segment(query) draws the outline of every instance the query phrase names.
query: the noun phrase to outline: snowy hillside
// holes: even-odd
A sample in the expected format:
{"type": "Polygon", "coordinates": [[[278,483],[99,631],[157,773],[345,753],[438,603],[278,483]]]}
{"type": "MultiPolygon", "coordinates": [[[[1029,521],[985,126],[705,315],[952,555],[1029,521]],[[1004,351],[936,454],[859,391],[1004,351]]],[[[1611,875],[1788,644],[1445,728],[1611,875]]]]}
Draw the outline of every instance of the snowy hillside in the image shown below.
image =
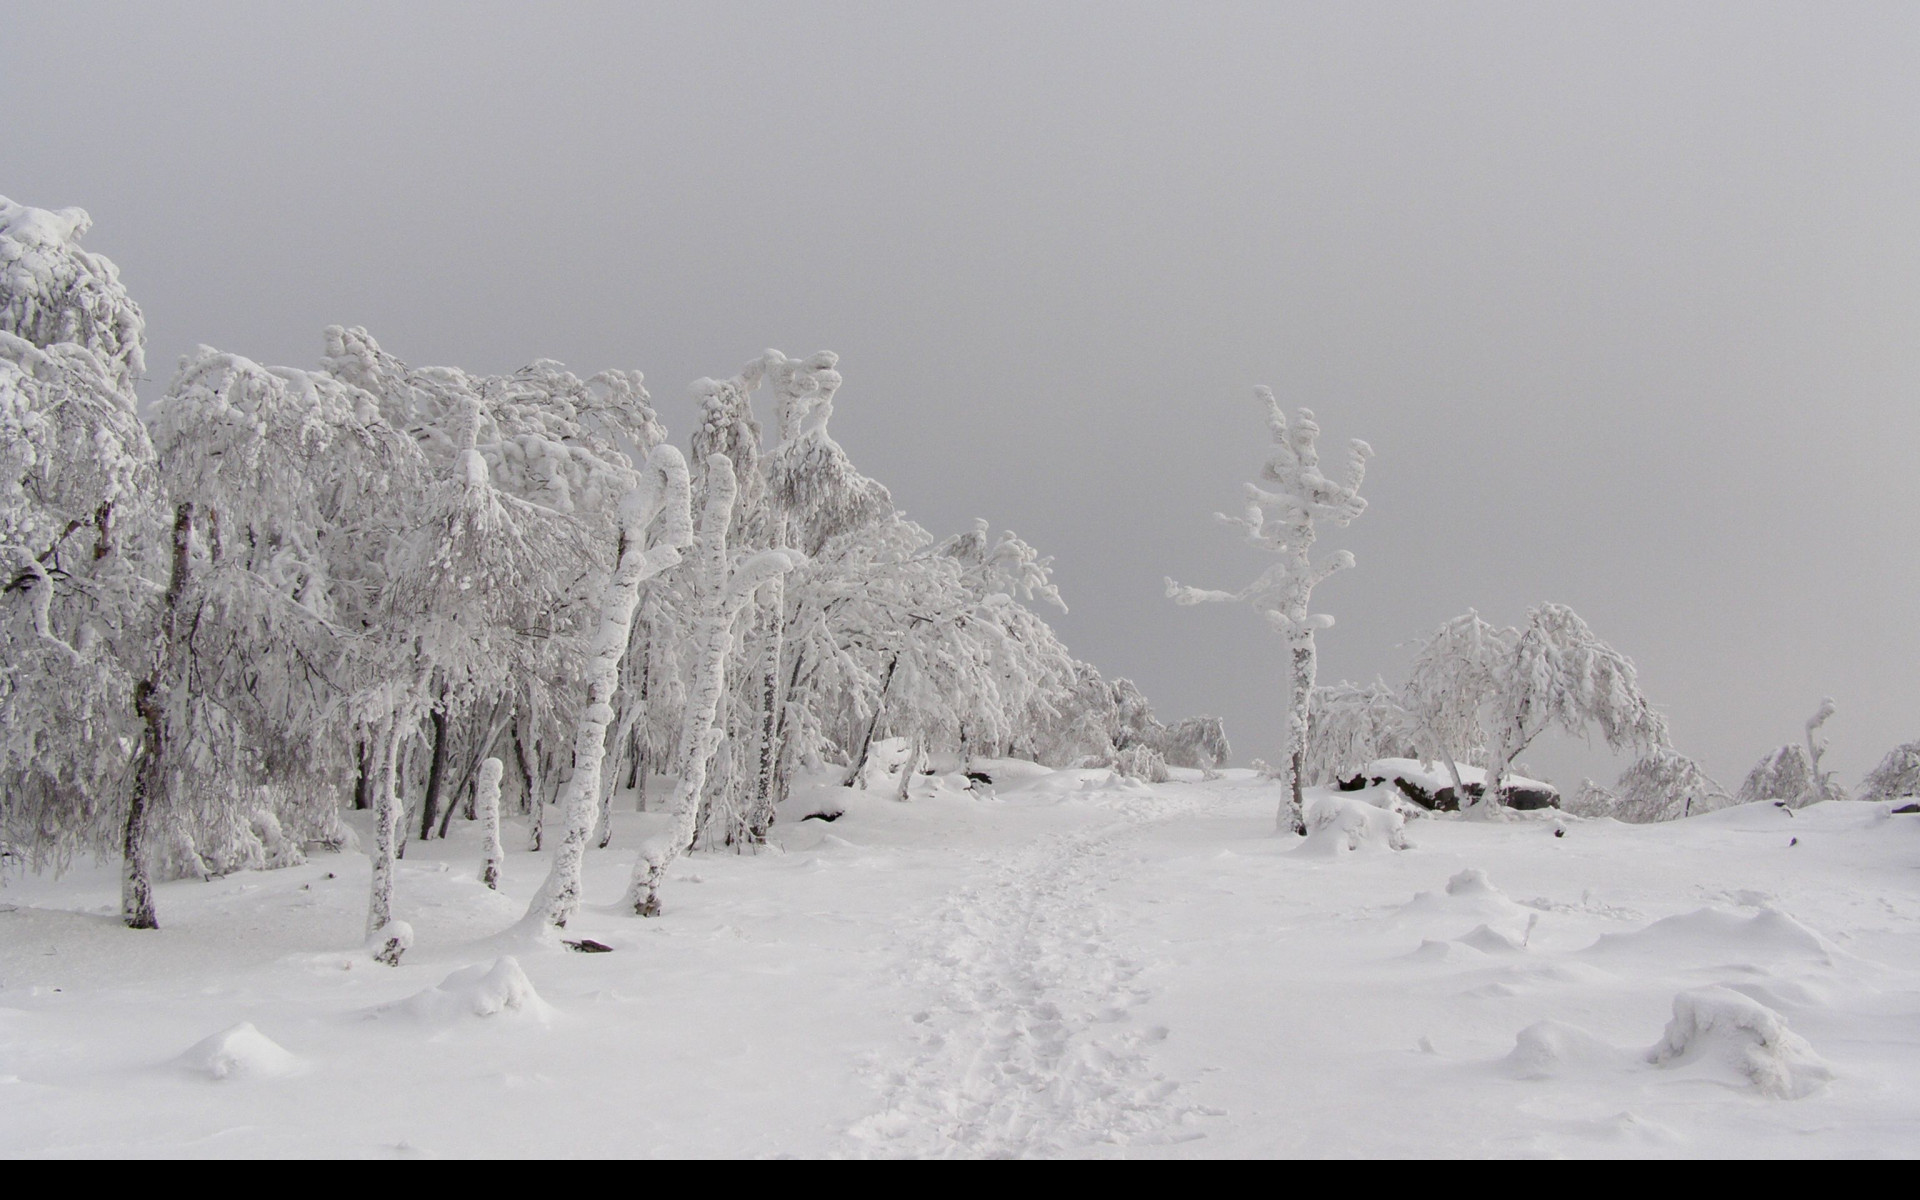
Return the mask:
{"type": "Polygon", "coordinates": [[[618,904],[647,826],[664,818],[617,802],[611,846],[586,852],[584,906],[563,935],[609,945],[611,953],[571,953],[545,932],[506,933],[547,873],[510,821],[501,892],[480,885],[481,823],[455,820],[447,840],[410,844],[394,883],[417,940],[399,968],[376,965],[360,950],[369,864],[365,853],[314,854],[304,865],[156,885],[164,928],[135,932],[118,920],[118,876],[106,867],[12,881],[0,902],[0,1155],[1496,1155],[1911,1155],[1920,1104],[1919,818],[1880,802],[1742,806],[1684,821],[1641,827],[1550,812],[1493,820],[1433,817],[1405,820],[1356,794],[1309,790],[1309,838],[1274,837],[1275,785],[1241,771],[1150,786],[1099,770],[1002,770],[989,793],[922,776],[904,805],[887,790],[798,785],[760,855],[699,855],[674,862],[663,916],[644,920],[618,904]]]}

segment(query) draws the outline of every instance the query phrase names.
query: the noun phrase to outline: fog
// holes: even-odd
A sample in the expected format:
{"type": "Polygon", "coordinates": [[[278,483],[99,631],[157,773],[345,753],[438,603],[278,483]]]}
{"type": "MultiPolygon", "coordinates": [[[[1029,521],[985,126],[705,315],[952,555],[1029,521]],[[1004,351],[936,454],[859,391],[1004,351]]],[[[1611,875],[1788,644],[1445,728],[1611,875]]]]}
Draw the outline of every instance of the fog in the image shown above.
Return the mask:
{"type": "MultiPolygon", "coordinates": [[[[1212,518],[1262,462],[1266,435],[1253,384],[1315,409],[1331,447],[1359,435],[1374,445],[1364,518],[1322,540],[1360,559],[1315,596],[1339,624],[1321,636],[1321,679],[1400,679],[1414,639],[1468,606],[1508,623],[1544,600],[1568,603],[1637,663],[1678,744],[1729,786],[1833,695],[1830,764],[1850,786],[1896,742],[1920,737],[1920,571],[1912,528],[1920,514],[1920,8],[1910,4],[993,4],[96,6],[12,2],[0,32],[0,193],[27,204],[90,209],[89,248],[113,257],[150,320],[148,398],[164,389],[177,356],[203,342],[269,362],[313,365],[327,323],[362,324],[408,361],[504,372],[537,357],[641,369],[677,441],[691,429],[690,379],[728,374],[764,347],[842,354],[835,435],[919,522],[945,533],[980,515],[1051,552],[1071,612],[1056,625],[1076,654],[1142,685],[1161,716],[1223,715],[1241,763],[1279,745],[1282,645],[1248,610],[1175,608],[1160,580],[1238,588],[1268,564],[1212,518]]],[[[1564,785],[1618,768],[1585,747],[1554,744],[1523,757],[1564,785]]]]}

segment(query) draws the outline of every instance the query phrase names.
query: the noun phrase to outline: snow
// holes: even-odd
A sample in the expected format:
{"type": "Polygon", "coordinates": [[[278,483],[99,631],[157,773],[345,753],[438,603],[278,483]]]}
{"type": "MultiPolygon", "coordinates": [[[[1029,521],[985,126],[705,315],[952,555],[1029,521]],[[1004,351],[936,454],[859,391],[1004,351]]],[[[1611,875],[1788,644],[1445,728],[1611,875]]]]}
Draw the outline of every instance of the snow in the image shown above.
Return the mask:
{"type": "MultiPolygon", "coordinates": [[[[582,906],[565,933],[614,950],[584,955],[513,929],[548,868],[511,829],[498,893],[478,881],[483,824],[455,819],[449,839],[409,843],[394,883],[414,941],[399,967],[378,965],[362,947],[367,858],[315,850],[301,865],[156,884],[163,929],[135,932],[118,923],[114,865],[8,880],[0,896],[0,1156],[394,1156],[398,1155],[1836,1157],[1912,1155],[1920,1109],[1920,816],[1890,815],[1892,802],[1741,806],[1678,822],[1420,819],[1404,851],[1372,841],[1325,855],[1271,829],[1277,785],[1240,769],[1215,780],[1148,784],[1101,769],[1062,771],[996,762],[991,793],[922,779],[910,800],[803,778],[760,854],[695,853],[667,870],[662,917],[638,919],[618,902],[644,834],[664,819],[617,796],[611,846],[587,851],[582,906]],[[833,824],[793,817],[841,809],[833,824]]],[[[1336,843],[1395,813],[1356,794],[1308,790],[1308,807],[1336,843]]],[[[370,846],[368,813],[346,815],[370,846]]]]}
{"type": "Polygon", "coordinates": [[[485,1018],[503,1014],[544,1021],[552,1017],[552,1009],[541,999],[515,957],[506,955],[489,964],[478,964],[455,971],[437,986],[420,992],[404,1000],[376,1010],[374,1015],[401,1015],[432,1024],[446,1024],[474,1017],[485,1018]]]}
{"type": "Polygon", "coordinates": [[[216,1080],[256,1078],[279,1078],[297,1073],[302,1066],[301,1061],[265,1036],[249,1022],[241,1022],[196,1044],[179,1056],[177,1062],[189,1072],[216,1080]]]}

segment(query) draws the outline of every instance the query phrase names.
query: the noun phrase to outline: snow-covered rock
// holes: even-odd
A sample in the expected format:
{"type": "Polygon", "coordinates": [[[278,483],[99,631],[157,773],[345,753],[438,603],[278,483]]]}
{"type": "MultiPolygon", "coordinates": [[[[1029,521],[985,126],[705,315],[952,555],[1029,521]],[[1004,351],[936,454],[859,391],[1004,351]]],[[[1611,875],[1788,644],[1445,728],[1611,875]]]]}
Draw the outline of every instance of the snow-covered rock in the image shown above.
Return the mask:
{"type": "Polygon", "coordinates": [[[1834,1077],[1830,1068],[1804,1039],[1790,1030],[1783,1016],[1748,996],[1725,987],[1718,986],[1679,993],[1674,999],[1673,1016],[1661,1041],[1647,1052],[1648,1061],[1663,1067],[1699,1066],[1733,1076],[1736,1080],[1777,1098],[1798,1099],[1813,1093],[1834,1077]]]}
{"type": "MultiPolygon", "coordinates": [[[[1369,763],[1361,774],[1342,782],[1342,790],[1355,791],[1384,784],[1393,786],[1422,807],[1434,811],[1459,811],[1460,803],[1445,768],[1439,764],[1424,764],[1412,758],[1380,758],[1369,763]]],[[[1530,810],[1561,807],[1559,791],[1547,782],[1511,774],[1506,777],[1505,800],[1507,807],[1518,810],[1530,810]]],[[[1458,768],[1463,786],[1470,797],[1477,797],[1484,791],[1486,772],[1482,769],[1461,764],[1458,768]]]]}

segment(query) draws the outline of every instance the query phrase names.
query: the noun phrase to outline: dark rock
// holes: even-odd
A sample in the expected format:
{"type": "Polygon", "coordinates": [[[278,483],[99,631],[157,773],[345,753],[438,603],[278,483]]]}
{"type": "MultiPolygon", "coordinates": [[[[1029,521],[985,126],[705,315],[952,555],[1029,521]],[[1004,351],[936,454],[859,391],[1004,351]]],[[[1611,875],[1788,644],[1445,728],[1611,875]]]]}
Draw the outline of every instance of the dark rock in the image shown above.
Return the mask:
{"type": "Polygon", "coordinates": [[[992,777],[985,772],[974,770],[965,771],[966,779],[975,784],[991,785],[993,781],[992,777]]]}
{"type": "Polygon", "coordinates": [[[1920,814],[1920,803],[1911,803],[1892,809],[1891,812],[1897,814],[1920,814]]]}
{"type": "Polygon", "coordinates": [[[581,939],[579,940],[563,940],[563,944],[572,951],[584,953],[606,953],[612,951],[612,947],[591,939],[581,939]]]}
{"type": "Polygon", "coordinates": [[[1552,788],[1516,787],[1509,786],[1505,792],[1505,801],[1508,807],[1517,810],[1526,811],[1560,807],[1560,798],[1558,792],[1552,788]]]}
{"type": "Polygon", "coordinates": [[[808,815],[801,820],[818,820],[830,823],[840,818],[844,814],[838,810],[833,812],[819,812],[808,815]]]}
{"type": "MultiPolygon", "coordinates": [[[[1431,792],[1420,785],[1399,776],[1393,776],[1392,781],[1407,797],[1428,810],[1440,812],[1457,812],[1461,807],[1453,787],[1448,785],[1431,792]]],[[[1511,809],[1526,811],[1561,807],[1558,791],[1550,787],[1509,785],[1504,791],[1505,805],[1511,809]]],[[[1477,799],[1484,794],[1484,784],[1467,782],[1462,788],[1470,799],[1477,799]]]]}
{"type": "MultiPolygon", "coordinates": [[[[1353,792],[1363,790],[1370,784],[1364,774],[1357,774],[1353,778],[1337,781],[1337,787],[1341,792],[1353,792]]],[[[1380,782],[1376,780],[1372,782],[1380,782]]]]}

